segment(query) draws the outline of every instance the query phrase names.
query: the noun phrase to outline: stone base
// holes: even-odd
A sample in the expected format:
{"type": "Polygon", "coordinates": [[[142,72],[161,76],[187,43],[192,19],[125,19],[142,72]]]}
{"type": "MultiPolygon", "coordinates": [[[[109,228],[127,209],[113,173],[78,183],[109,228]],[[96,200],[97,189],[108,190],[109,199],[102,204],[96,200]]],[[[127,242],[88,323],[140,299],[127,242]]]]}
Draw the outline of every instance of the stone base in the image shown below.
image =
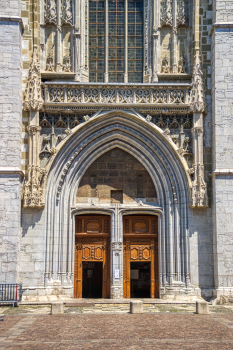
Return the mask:
{"type": "Polygon", "coordinates": [[[197,301],[196,304],[196,313],[199,314],[209,314],[209,306],[207,302],[203,301],[197,301]]]}
{"type": "Polygon", "coordinates": [[[51,306],[51,313],[52,315],[59,314],[63,314],[64,312],[64,304],[61,302],[54,302],[56,303],[52,303],[51,306]]]}
{"type": "Polygon", "coordinates": [[[143,313],[143,302],[138,300],[133,300],[135,301],[131,301],[130,304],[130,313],[133,314],[143,313]]]}

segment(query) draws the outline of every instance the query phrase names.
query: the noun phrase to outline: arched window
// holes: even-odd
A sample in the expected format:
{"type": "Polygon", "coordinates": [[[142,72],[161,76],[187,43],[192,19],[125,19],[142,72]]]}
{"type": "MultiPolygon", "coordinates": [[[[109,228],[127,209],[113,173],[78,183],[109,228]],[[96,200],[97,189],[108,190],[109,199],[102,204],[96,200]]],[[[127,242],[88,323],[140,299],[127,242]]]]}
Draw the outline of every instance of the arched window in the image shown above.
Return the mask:
{"type": "Polygon", "coordinates": [[[143,81],[143,0],[89,0],[89,82],[124,82],[135,83],[143,81]]]}

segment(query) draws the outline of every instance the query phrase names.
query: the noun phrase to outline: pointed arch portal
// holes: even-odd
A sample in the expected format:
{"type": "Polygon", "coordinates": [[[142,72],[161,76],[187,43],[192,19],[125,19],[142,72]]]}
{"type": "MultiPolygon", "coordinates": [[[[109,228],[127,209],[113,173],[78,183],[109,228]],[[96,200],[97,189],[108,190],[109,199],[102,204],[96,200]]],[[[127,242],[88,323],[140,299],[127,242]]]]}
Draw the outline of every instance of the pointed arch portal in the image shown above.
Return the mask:
{"type": "MultiPolygon", "coordinates": [[[[190,180],[187,174],[187,164],[177,152],[177,148],[162,130],[134,113],[119,111],[112,111],[103,113],[92,118],[85,123],[74,128],[74,132],[60,144],[57,155],[51,159],[47,167],[49,174],[47,182],[46,205],[47,220],[46,225],[46,261],[45,284],[49,285],[52,281],[59,280],[62,286],[70,286],[74,284],[75,258],[75,250],[78,246],[75,242],[75,217],[80,215],[109,216],[110,226],[109,247],[109,274],[110,298],[122,298],[124,277],[123,264],[123,248],[127,249],[127,245],[123,238],[123,218],[135,214],[141,221],[142,216],[158,218],[158,295],[162,295],[168,291],[175,291],[179,288],[186,289],[190,282],[188,225],[189,190],[190,180]],[[83,177],[89,167],[101,156],[114,149],[119,149],[133,157],[146,171],[149,175],[156,191],[156,201],[150,203],[142,200],[135,200],[130,203],[100,203],[93,199],[77,203],[76,196],[83,177]]],[[[140,253],[148,257],[148,252],[142,253],[135,249],[133,257],[140,253]]]]}

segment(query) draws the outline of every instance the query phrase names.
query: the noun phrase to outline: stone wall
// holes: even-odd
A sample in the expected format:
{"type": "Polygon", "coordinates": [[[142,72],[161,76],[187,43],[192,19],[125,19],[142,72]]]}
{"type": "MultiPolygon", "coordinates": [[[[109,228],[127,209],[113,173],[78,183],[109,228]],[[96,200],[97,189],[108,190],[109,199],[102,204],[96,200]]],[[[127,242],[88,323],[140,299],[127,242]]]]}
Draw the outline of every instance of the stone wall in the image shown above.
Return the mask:
{"type": "Polygon", "coordinates": [[[213,109],[212,119],[213,123],[213,171],[212,175],[213,191],[213,223],[214,245],[215,273],[215,280],[216,296],[233,294],[233,230],[232,226],[233,218],[233,131],[232,126],[233,104],[233,32],[232,24],[233,16],[233,2],[216,0],[214,8],[214,16],[216,23],[212,30],[212,87],[213,109]]]}
{"type": "Polygon", "coordinates": [[[117,148],[106,153],[97,159],[89,168],[84,175],[81,181],[77,194],[77,202],[88,203],[91,199],[96,200],[100,203],[132,203],[137,198],[149,203],[157,201],[155,188],[151,178],[146,169],[130,154],[120,149],[117,148]]]}
{"type": "Polygon", "coordinates": [[[18,258],[20,239],[21,190],[22,173],[21,172],[21,112],[22,106],[21,73],[21,43],[22,27],[20,15],[20,1],[2,1],[0,5],[0,104],[0,282],[9,283],[19,281],[18,271],[19,273],[18,258]]]}

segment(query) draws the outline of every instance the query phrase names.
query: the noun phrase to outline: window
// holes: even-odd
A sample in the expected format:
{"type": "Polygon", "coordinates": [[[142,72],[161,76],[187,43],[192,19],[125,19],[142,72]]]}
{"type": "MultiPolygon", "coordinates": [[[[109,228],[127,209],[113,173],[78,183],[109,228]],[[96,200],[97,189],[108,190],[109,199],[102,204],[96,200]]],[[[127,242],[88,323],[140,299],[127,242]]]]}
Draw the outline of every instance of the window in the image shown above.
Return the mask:
{"type": "Polygon", "coordinates": [[[89,78],[90,82],[126,82],[133,83],[142,82],[143,76],[143,0],[105,0],[106,2],[99,0],[89,0],[89,78]]]}

